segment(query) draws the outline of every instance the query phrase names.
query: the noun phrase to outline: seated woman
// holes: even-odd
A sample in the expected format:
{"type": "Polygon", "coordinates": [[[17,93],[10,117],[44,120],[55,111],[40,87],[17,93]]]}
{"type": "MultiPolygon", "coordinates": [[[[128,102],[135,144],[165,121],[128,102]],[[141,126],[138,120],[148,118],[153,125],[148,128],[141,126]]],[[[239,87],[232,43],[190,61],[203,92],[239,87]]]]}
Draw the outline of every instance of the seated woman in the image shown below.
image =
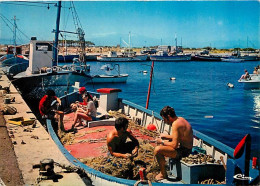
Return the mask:
{"type": "MultiPolygon", "coordinates": [[[[93,101],[89,98],[91,97],[86,94],[87,95],[83,96],[84,102],[87,103],[86,107],[77,107],[77,108],[71,130],[73,130],[77,122],[79,122],[79,125],[77,126],[83,126],[82,119],[89,121],[96,120],[96,112],[97,114],[96,108],[93,101]]],[[[74,107],[75,109],[75,106],[74,107]]]]}

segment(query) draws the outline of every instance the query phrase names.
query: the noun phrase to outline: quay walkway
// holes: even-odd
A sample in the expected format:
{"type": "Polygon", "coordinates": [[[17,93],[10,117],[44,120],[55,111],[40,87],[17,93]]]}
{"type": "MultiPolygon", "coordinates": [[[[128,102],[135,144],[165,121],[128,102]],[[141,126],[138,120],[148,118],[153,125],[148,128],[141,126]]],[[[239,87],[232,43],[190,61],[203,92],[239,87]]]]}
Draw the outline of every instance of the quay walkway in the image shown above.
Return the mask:
{"type": "Polygon", "coordinates": [[[0,114],[0,138],[1,142],[0,147],[0,186],[5,185],[54,185],[71,186],[75,185],[79,186],[84,185],[91,185],[91,180],[83,179],[76,173],[67,171],[56,164],[54,164],[54,171],[56,175],[54,179],[46,179],[46,177],[40,175],[40,168],[33,168],[33,165],[37,165],[44,159],[52,159],[59,164],[67,166],[73,166],[64,156],[60,151],[48,133],[36,118],[18,91],[3,73],[0,67],[0,75],[1,73],[0,84],[3,87],[10,87],[10,93],[8,94],[1,90],[0,91],[0,107],[2,111],[6,104],[6,97],[12,98],[15,97],[15,101],[8,103],[9,106],[13,106],[17,109],[17,113],[14,115],[6,115],[0,114]],[[19,117],[27,118],[31,119],[35,119],[35,123],[25,126],[9,123],[7,120],[19,117]]]}

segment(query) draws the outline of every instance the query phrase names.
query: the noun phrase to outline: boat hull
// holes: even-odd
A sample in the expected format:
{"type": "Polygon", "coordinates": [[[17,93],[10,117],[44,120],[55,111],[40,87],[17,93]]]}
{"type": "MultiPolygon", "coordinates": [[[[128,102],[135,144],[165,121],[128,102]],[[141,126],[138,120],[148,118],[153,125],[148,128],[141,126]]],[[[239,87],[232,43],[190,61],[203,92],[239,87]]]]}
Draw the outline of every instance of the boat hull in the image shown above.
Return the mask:
{"type": "Polygon", "coordinates": [[[195,55],[197,56],[193,56],[192,59],[192,60],[199,61],[221,61],[221,57],[213,56],[205,56],[201,55],[203,56],[199,55],[195,55]]]}
{"type": "Polygon", "coordinates": [[[238,82],[243,84],[244,85],[244,89],[260,89],[260,74],[258,75],[254,74],[250,74],[250,79],[246,79],[238,80],[238,82]]]}
{"type": "Polygon", "coordinates": [[[92,82],[95,83],[126,83],[128,76],[128,74],[122,74],[118,75],[96,75],[92,77],[92,82]]]}
{"type": "Polygon", "coordinates": [[[191,55],[176,55],[172,56],[150,56],[150,60],[153,61],[162,61],[177,62],[181,62],[190,61],[191,59],[191,55]]]}
{"type": "Polygon", "coordinates": [[[141,56],[129,57],[109,57],[97,56],[97,61],[108,62],[135,62],[146,61],[147,59],[147,55],[139,55],[141,56]]]}
{"type": "Polygon", "coordinates": [[[1,65],[2,67],[9,66],[16,64],[27,63],[29,64],[29,61],[26,59],[21,58],[17,57],[10,57],[12,58],[5,59],[5,60],[1,62],[1,65]]]}
{"type": "Polygon", "coordinates": [[[223,62],[227,62],[238,63],[244,62],[246,60],[239,58],[221,58],[222,63],[223,62]]]}

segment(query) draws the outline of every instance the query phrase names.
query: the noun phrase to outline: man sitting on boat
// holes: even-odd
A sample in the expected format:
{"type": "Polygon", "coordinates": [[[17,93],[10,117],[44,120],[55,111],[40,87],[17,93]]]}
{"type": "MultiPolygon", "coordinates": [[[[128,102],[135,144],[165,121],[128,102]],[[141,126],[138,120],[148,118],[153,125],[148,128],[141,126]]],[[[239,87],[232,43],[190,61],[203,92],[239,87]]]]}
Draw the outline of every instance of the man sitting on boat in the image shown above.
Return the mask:
{"type": "Polygon", "coordinates": [[[154,153],[157,159],[160,169],[160,173],[154,178],[159,181],[167,178],[167,175],[165,165],[165,157],[168,157],[177,159],[181,159],[182,157],[186,157],[191,153],[193,145],[193,131],[191,126],[188,121],[181,117],[176,116],[175,111],[172,107],[168,106],[166,106],[161,110],[160,114],[166,124],[172,125],[172,128],[171,135],[166,134],[162,133],[159,138],[156,139],[157,144],[161,144],[155,148],[154,153]],[[168,141],[163,141],[166,140],[168,141]]]}
{"type": "Polygon", "coordinates": [[[116,119],[115,124],[115,129],[110,132],[107,136],[107,143],[108,149],[111,155],[117,157],[126,158],[130,158],[134,157],[138,155],[139,143],[135,136],[133,134],[129,128],[128,130],[128,123],[129,123],[127,119],[123,117],[120,117],[116,119]],[[131,142],[126,142],[128,137],[129,139],[130,137],[131,142]]]}
{"type": "Polygon", "coordinates": [[[39,110],[41,115],[43,119],[50,119],[59,118],[59,123],[61,127],[61,131],[62,129],[64,132],[63,122],[64,112],[62,111],[60,111],[56,108],[54,108],[54,101],[57,101],[60,107],[61,105],[61,100],[57,97],[56,96],[54,91],[50,89],[48,91],[47,89],[46,95],[43,96],[39,103],[39,110]]]}
{"type": "Polygon", "coordinates": [[[97,111],[93,101],[92,102],[91,98],[89,94],[84,94],[83,97],[84,102],[86,103],[85,108],[78,108],[75,114],[74,121],[72,125],[72,127],[70,131],[73,130],[77,122],[79,122],[79,125],[77,126],[83,126],[82,119],[86,120],[84,121],[89,121],[96,120],[96,117],[97,111]]]}
{"type": "Polygon", "coordinates": [[[245,74],[243,74],[239,80],[245,79],[245,80],[250,78],[249,72],[245,69],[245,71],[244,69],[245,74]]]}

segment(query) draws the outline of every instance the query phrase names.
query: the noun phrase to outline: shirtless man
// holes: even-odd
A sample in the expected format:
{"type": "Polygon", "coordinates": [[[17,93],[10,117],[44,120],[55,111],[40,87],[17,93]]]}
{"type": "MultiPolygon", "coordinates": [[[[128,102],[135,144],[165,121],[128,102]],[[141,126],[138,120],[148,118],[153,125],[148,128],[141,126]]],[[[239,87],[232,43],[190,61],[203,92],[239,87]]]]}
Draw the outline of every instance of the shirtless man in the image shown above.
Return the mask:
{"type": "Polygon", "coordinates": [[[177,117],[175,113],[175,110],[169,106],[166,106],[161,110],[160,114],[164,120],[166,124],[172,125],[172,128],[171,135],[161,133],[160,138],[156,139],[157,144],[161,144],[155,148],[154,153],[157,159],[160,169],[160,173],[154,178],[159,181],[167,178],[167,175],[165,167],[165,157],[180,159],[189,155],[191,152],[193,145],[193,131],[191,126],[188,121],[181,117],[177,117]]]}
{"type": "Polygon", "coordinates": [[[244,69],[245,74],[243,74],[239,80],[243,79],[247,79],[250,78],[249,72],[245,69],[245,71],[244,69]]]}
{"type": "Polygon", "coordinates": [[[111,155],[116,157],[127,158],[131,158],[137,156],[138,153],[139,143],[135,136],[132,133],[130,129],[128,129],[128,121],[127,119],[123,117],[120,117],[116,119],[115,124],[115,129],[110,132],[107,136],[107,143],[108,149],[111,155]],[[128,137],[129,139],[130,137],[131,142],[126,142],[128,137]]]}

